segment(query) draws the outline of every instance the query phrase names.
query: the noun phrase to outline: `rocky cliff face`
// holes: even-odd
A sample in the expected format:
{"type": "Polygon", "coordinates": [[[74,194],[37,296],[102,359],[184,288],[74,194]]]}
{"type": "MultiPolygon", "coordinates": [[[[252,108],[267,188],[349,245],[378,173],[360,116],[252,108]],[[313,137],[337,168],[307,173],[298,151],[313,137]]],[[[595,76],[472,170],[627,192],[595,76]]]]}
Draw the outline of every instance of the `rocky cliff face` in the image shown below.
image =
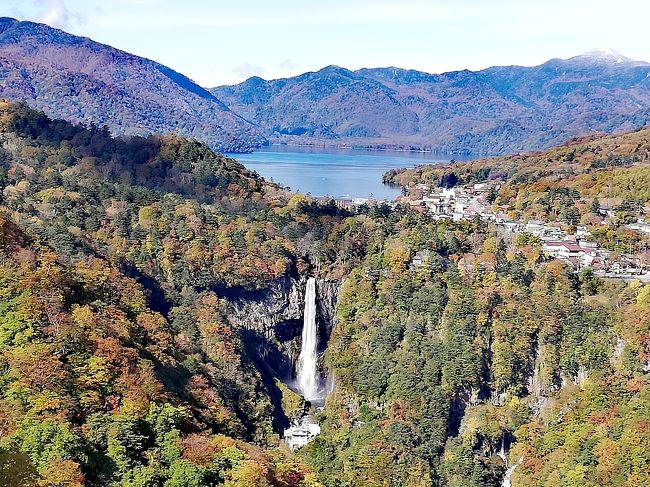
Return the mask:
{"type": "Polygon", "coordinates": [[[339,293],[342,285],[342,281],[333,281],[318,279],[316,284],[317,302],[317,321],[319,328],[319,352],[323,352],[334,327],[336,319],[336,309],[339,293]]]}
{"type": "MultiPolygon", "coordinates": [[[[299,278],[287,277],[276,281],[265,289],[257,291],[243,291],[233,292],[227,299],[229,310],[229,319],[233,325],[245,330],[246,344],[254,355],[258,357],[280,377],[288,382],[292,377],[297,359],[300,353],[306,281],[307,277],[301,276],[299,278]]],[[[323,351],[335,324],[336,305],[341,282],[318,279],[316,283],[317,297],[317,320],[319,328],[319,351],[323,351]]]]}

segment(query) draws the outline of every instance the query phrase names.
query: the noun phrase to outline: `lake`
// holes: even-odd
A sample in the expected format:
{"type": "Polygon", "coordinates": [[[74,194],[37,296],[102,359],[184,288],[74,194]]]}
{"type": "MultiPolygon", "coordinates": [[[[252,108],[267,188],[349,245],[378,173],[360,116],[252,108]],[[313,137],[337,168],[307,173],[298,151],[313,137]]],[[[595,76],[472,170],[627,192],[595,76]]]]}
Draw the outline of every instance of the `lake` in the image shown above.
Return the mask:
{"type": "Polygon", "coordinates": [[[382,184],[382,176],[388,169],[404,167],[413,167],[420,164],[448,162],[453,159],[460,160],[459,156],[409,151],[388,151],[281,146],[269,146],[249,154],[226,154],[267,179],[288,187],[292,190],[318,197],[322,196],[360,198],[373,197],[380,200],[392,200],[402,193],[400,189],[382,184]]]}

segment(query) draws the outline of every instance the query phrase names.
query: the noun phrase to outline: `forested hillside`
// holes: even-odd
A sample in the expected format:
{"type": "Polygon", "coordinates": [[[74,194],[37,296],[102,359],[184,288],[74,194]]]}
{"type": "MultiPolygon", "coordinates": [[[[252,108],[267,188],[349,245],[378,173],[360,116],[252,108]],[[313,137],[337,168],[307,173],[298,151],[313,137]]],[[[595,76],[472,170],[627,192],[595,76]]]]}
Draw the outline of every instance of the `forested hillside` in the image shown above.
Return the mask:
{"type": "Polygon", "coordinates": [[[270,140],[282,143],[385,148],[411,148],[471,155],[492,155],[543,149],[559,144],[571,137],[594,132],[622,132],[642,127],[649,123],[650,65],[607,50],[596,50],[567,59],[552,59],[538,66],[496,66],[478,71],[463,70],[434,74],[394,67],[351,70],[334,66],[284,79],[265,80],[256,76],[236,85],[218,87],[210,90],[235,112],[257,125],[270,140]]]}
{"type": "MultiPolygon", "coordinates": [[[[304,485],[308,469],[278,453],[265,453],[260,447],[276,444],[273,419],[283,413],[276,411],[261,376],[244,351],[240,334],[228,328],[218,296],[206,287],[186,288],[192,270],[194,233],[216,231],[220,214],[227,214],[232,222],[244,211],[244,201],[265,190],[277,191],[231,160],[224,159],[198,143],[172,138],[116,140],[97,128],[86,129],[51,120],[23,105],[1,105],[3,185],[0,328],[3,366],[0,406],[3,485],[184,485],[304,485]],[[206,200],[214,203],[209,217],[201,211],[206,200]],[[174,266],[185,269],[177,275],[170,271],[174,266]],[[148,291],[124,271],[149,286],[148,291]],[[164,236],[150,229],[159,224],[164,236]],[[198,200],[183,199],[188,192],[198,200]]],[[[248,282],[274,277],[267,268],[237,272],[228,267],[206,271],[200,282],[248,282]]],[[[274,260],[258,248],[257,258],[274,260]]]]}
{"type": "Polygon", "coordinates": [[[424,184],[431,187],[485,183],[492,188],[487,196],[495,210],[514,220],[540,220],[562,224],[571,229],[579,225],[589,227],[594,237],[610,250],[644,251],[648,246],[638,233],[627,230],[624,225],[634,223],[648,213],[650,198],[650,129],[644,129],[616,136],[586,137],[572,140],[561,146],[542,152],[483,159],[459,164],[422,166],[408,170],[391,170],[384,176],[384,180],[404,186],[407,192],[415,192],[418,184],[424,184]]]}
{"type": "Polygon", "coordinates": [[[0,477],[7,485],[234,486],[500,486],[507,464],[516,465],[511,485],[645,485],[650,481],[648,375],[650,316],[650,286],[603,280],[542,257],[537,241],[504,238],[496,227],[480,222],[437,222],[404,206],[362,206],[355,213],[287,192],[197,142],[169,136],[117,139],[100,127],[80,127],[49,118],[21,104],[0,104],[1,186],[0,225],[0,477]],[[262,352],[287,337],[260,332],[256,316],[233,320],[227,298],[246,299],[283,278],[311,275],[342,283],[334,328],[324,358],[335,385],[320,416],[322,435],[295,454],[277,445],[291,414],[305,406],[262,352]]]}
{"type": "MultiPolygon", "coordinates": [[[[650,200],[650,128],[644,128],[637,131],[615,136],[594,136],[575,139],[548,151],[482,159],[450,165],[427,165],[407,170],[394,170],[386,174],[385,181],[399,184],[408,188],[420,183],[436,186],[441,184],[443,176],[454,174],[454,184],[466,184],[492,182],[501,184],[499,194],[494,196],[497,202],[506,205],[514,215],[532,218],[554,219],[559,217],[553,196],[559,201],[564,196],[571,200],[594,198],[619,203],[627,201],[642,205],[650,200]]],[[[583,214],[589,210],[577,204],[576,208],[583,214]]]]}
{"type": "Polygon", "coordinates": [[[3,372],[0,384],[0,477],[4,486],[159,485],[171,486],[234,485],[305,485],[306,468],[278,453],[266,453],[259,447],[236,438],[256,439],[251,421],[263,429],[270,405],[254,386],[260,379],[245,363],[238,338],[225,330],[214,334],[220,320],[218,302],[208,292],[199,298],[204,306],[190,315],[198,341],[178,340],[176,325],[148,307],[144,289],[101,258],[87,257],[66,265],[59,261],[66,258],[36,243],[29,244],[18,228],[2,217],[0,221],[0,285],[0,342],[3,372]]]}
{"type": "Polygon", "coordinates": [[[461,227],[400,222],[382,251],[371,244],[364,266],[352,272],[341,294],[338,323],[326,354],[338,384],[322,417],[325,432],[301,453],[329,485],[500,486],[506,467],[499,454],[512,465],[519,464],[512,476],[512,486],[554,485],[579,486],[608,485],[646,485],[650,480],[647,422],[650,418],[648,397],[647,342],[650,329],[649,287],[601,281],[588,272],[577,275],[560,261],[545,262],[538,249],[523,240],[506,245],[484,227],[472,225],[461,227]],[[421,248],[432,251],[425,265],[409,268],[408,257],[421,248]],[[380,269],[381,278],[366,269],[380,269]]]}
{"type": "Polygon", "coordinates": [[[245,151],[262,143],[264,139],[253,125],[232,112],[220,100],[185,76],[165,66],[94,41],[88,38],[75,36],[44,24],[25,22],[6,17],[0,17],[0,97],[15,101],[24,100],[52,116],[78,123],[107,124],[114,134],[139,135],[177,133],[187,137],[194,137],[219,150],[245,151]]]}

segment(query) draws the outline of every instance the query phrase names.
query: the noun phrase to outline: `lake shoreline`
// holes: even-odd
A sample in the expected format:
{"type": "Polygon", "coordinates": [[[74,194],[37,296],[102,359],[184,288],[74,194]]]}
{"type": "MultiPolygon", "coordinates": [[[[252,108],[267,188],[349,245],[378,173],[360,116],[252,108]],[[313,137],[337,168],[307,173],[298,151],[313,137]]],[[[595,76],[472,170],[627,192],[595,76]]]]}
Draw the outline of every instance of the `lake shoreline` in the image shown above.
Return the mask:
{"type": "Polygon", "coordinates": [[[410,168],[424,164],[448,163],[455,159],[450,155],[431,157],[432,153],[404,151],[328,148],[315,148],[311,146],[296,146],[276,145],[268,146],[249,154],[226,154],[266,179],[287,187],[291,190],[316,197],[349,198],[373,198],[379,200],[394,201],[401,193],[401,188],[383,184],[383,176],[388,170],[398,168],[410,168]]]}
{"type": "Polygon", "coordinates": [[[473,157],[472,155],[466,154],[458,154],[441,151],[425,149],[388,148],[356,146],[354,145],[324,145],[292,143],[273,143],[264,145],[257,149],[252,151],[253,152],[271,147],[294,148],[311,148],[319,150],[324,149],[326,150],[331,149],[338,150],[336,149],[369,152],[390,152],[405,153],[428,154],[461,157],[464,161],[466,157],[473,157]]]}

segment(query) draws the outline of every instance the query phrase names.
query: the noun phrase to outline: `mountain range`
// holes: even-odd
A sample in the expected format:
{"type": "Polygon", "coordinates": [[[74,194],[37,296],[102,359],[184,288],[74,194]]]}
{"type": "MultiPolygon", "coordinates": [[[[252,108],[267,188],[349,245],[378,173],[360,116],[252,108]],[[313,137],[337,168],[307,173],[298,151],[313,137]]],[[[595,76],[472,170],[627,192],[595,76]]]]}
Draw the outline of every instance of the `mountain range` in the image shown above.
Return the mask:
{"type": "Polygon", "coordinates": [[[438,74],[395,68],[363,69],[352,71],[334,65],[292,78],[267,81],[255,76],[238,85],[218,87],[210,90],[235,112],[260,127],[269,139],[276,142],[411,148],[478,154],[499,154],[542,149],[562,142],[574,136],[596,132],[618,132],[642,127],[650,121],[650,64],[632,60],[610,50],[597,50],[568,59],[554,59],[535,67],[510,66],[494,67],[475,72],[467,70],[438,74]]]}
{"type": "Polygon", "coordinates": [[[0,96],[13,101],[22,100],[52,116],[75,122],[107,125],[114,134],[140,135],[171,132],[198,139],[221,151],[247,151],[266,143],[307,144],[322,146],[357,146],[379,148],[403,148],[484,155],[512,153],[548,148],[575,136],[598,132],[623,132],[650,124],[650,65],[607,50],[598,50],[568,59],[553,59],[536,67],[508,66],[434,74],[391,67],[352,71],[335,65],[287,79],[265,80],[256,76],[236,85],[205,89],[169,67],[42,24],[0,17],[0,96]]]}

